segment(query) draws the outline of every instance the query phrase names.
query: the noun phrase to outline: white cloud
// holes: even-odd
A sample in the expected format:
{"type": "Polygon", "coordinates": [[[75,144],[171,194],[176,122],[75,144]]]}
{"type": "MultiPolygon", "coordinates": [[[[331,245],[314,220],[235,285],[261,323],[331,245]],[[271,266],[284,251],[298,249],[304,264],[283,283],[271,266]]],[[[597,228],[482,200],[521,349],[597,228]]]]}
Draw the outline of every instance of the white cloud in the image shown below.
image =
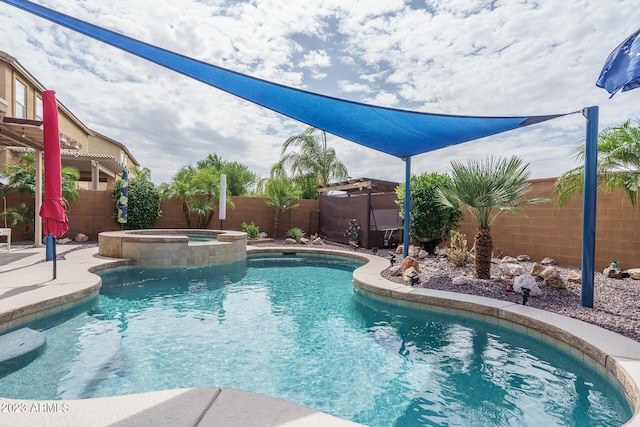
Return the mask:
{"type": "MultiPolygon", "coordinates": [[[[83,1],[39,0],[39,4],[202,61],[275,82],[361,102],[439,113],[474,115],[513,115],[550,114],[574,111],[590,105],[600,105],[600,128],[622,123],[625,119],[640,117],[639,91],[621,93],[612,98],[594,84],[607,54],[638,27],[640,8],[626,0],[578,0],[570,2],[542,2],[445,0],[429,1],[429,8],[418,9],[401,0],[313,0],[292,4],[274,0],[252,1],[194,0],[83,1]]],[[[225,159],[239,161],[264,176],[278,159],[282,142],[306,126],[53,24],[2,3],[0,9],[4,51],[14,56],[86,125],[127,145],[142,165],[151,168],[154,182],[167,181],[181,166],[194,163],[213,151],[225,159]]],[[[577,114],[524,129],[416,156],[411,165],[416,173],[447,170],[450,160],[473,158],[492,153],[504,155],[517,154],[530,163],[534,177],[554,177],[576,165],[568,153],[584,136],[584,118],[577,114]]],[[[348,166],[351,175],[393,180],[404,180],[404,162],[331,136],[330,141],[348,166]]]]}

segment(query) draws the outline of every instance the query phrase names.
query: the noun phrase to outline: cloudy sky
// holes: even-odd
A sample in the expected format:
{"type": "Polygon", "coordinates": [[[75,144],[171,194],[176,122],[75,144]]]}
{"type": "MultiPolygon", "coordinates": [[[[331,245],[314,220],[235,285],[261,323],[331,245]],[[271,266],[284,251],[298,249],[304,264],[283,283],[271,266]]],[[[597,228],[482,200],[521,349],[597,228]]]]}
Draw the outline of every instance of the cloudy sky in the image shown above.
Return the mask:
{"type": "MultiPolygon", "coordinates": [[[[599,129],[640,118],[640,90],[619,93],[612,98],[595,84],[607,55],[640,26],[640,9],[634,0],[495,0],[306,0],[302,1],[258,0],[40,0],[34,2],[120,33],[211,64],[292,87],[369,104],[442,114],[514,116],[566,113],[594,105],[600,106],[599,129]]],[[[241,162],[261,176],[268,176],[271,165],[278,160],[285,138],[305,131],[305,125],[51,23],[0,2],[0,23],[3,33],[0,49],[13,56],[87,126],[125,144],[142,166],[151,169],[154,183],[167,182],[178,169],[214,153],[226,160],[241,162]]],[[[467,160],[491,154],[520,156],[530,165],[533,178],[554,177],[577,165],[571,154],[585,136],[585,120],[579,113],[548,122],[413,157],[413,173],[447,172],[451,160],[467,160]]],[[[404,162],[331,135],[328,139],[354,178],[363,176],[395,181],[404,180],[404,162]]]]}

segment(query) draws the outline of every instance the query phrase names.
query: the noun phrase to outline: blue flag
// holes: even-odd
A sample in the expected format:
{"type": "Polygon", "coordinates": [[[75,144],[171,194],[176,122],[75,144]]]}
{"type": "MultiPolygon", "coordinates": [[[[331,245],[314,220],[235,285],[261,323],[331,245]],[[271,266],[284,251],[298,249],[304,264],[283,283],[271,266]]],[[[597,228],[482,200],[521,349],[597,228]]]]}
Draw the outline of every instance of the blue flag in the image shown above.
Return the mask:
{"type": "Polygon", "coordinates": [[[623,92],[640,87],[640,29],[629,37],[612,52],[607,59],[601,72],[596,85],[605,89],[611,94],[611,97],[621,89],[623,92]]]}

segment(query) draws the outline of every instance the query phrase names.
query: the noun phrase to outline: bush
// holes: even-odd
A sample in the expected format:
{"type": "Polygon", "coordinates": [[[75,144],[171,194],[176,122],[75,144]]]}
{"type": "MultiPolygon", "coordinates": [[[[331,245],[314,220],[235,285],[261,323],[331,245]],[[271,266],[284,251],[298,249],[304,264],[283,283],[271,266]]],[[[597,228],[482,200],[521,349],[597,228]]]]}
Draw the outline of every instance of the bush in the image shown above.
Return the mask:
{"type": "MultiPolygon", "coordinates": [[[[411,176],[410,184],[411,188],[411,209],[409,221],[411,243],[418,245],[430,253],[434,252],[436,247],[447,238],[449,231],[456,228],[463,217],[462,210],[446,207],[439,203],[436,189],[450,182],[451,178],[446,175],[434,173],[411,176]]],[[[401,183],[395,190],[398,197],[397,203],[400,209],[400,216],[404,219],[404,207],[405,185],[401,183]]]]}
{"type": "MultiPolygon", "coordinates": [[[[148,180],[134,177],[129,180],[127,218],[127,222],[123,227],[127,229],[138,229],[151,228],[161,215],[160,206],[160,195],[153,183],[148,180]]],[[[118,200],[122,180],[116,182],[112,195],[114,200],[118,200]]],[[[114,220],[117,224],[117,205],[114,214],[114,220]]]]}
{"type": "Polygon", "coordinates": [[[242,224],[242,231],[246,233],[248,239],[253,240],[257,239],[259,236],[259,227],[252,222],[250,223],[252,224],[246,224],[244,221],[242,224]]]}
{"type": "Polygon", "coordinates": [[[306,233],[300,228],[295,227],[290,229],[287,233],[287,237],[289,237],[295,240],[299,243],[306,233]]]}

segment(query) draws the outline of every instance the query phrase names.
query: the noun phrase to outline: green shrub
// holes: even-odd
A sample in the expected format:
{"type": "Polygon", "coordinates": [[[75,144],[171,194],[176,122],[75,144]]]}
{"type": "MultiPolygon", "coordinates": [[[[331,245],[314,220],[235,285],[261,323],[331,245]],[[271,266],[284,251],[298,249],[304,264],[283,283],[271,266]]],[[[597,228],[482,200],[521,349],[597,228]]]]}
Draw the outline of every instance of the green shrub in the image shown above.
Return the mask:
{"type": "MultiPolygon", "coordinates": [[[[436,189],[452,181],[449,176],[436,173],[417,175],[412,176],[410,181],[411,191],[411,203],[409,223],[411,243],[418,245],[430,253],[434,253],[436,247],[447,238],[449,231],[456,228],[463,217],[463,212],[459,209],[446,207],[439,203],[436,189]]],[[[404,207],[405,185],[401,184],[395,189],[398,197],[397,203],[400,209],[400,216],[404,219],[404,207]]]]}
{"type": "Polygon", "coordinates": [[[290,229],[287,233],[287,237],[289,237],[295,240],[299,243],[303,237],[304,237],[305,233],[301,228],[295,227],[290,229]]]}
{"type": "Polygon", "coordinates": [[[257,239],[259,236],[259,227],[252,222],[250,223],[252,224],[246,224],[244,221],[242,224],[242,231],[246,233],[248,239],[253,240],[257,239]]]}
{"type": "MultiPolygon", "coordinates": [[[[151,228],[161,215],[160,206],[160,195],[153,183],[148,180],[134,177],[129,180],[128,195],[127,222],[123,227],[127,229],[138,229],[151,228]]],[[[122,182],[120,179],[115,185],[112,193],[114,201],[118,201],[119,193],[122,182]]],[[[117,224],[117,204],[113,217],[117,224]]]]}

